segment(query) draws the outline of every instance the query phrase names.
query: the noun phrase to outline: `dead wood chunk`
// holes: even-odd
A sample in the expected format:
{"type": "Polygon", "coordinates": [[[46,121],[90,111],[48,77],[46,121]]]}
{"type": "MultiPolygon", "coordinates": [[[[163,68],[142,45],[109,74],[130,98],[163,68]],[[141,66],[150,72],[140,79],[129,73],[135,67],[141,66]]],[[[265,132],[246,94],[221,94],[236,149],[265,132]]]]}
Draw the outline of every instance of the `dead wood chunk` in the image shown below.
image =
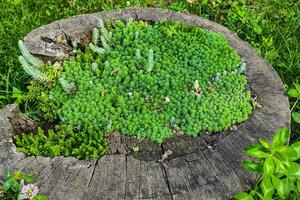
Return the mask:
{"type": "Polygon", "coordinates": [[[37,128],[35,122],[23,113],[21,112],[17,106],[14,106],[14,107],[11,111],[10,115],[8,117],[9,121],[11,124],[13,128],[14,132],[14,134],[19,134],[26,133],[35,132],[36,128],[37,128]]]}
{"type": "Polygon", "coordinates": [[[119,133],[117,132],[115,132],[110,134],[106,137],[109,143],[110,147],[107,153],[108,154],[121,154],[126,153],[126,150],[124,146],[121,142],[121,137],[119,133]]]}

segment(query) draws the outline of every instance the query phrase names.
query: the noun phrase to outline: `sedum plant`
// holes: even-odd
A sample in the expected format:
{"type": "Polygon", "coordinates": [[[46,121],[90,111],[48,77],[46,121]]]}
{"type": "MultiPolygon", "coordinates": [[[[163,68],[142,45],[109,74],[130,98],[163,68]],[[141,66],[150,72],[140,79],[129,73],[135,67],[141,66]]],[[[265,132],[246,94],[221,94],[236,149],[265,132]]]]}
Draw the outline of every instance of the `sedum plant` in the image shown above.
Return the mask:
{"type": "Polygon", "coordinates": [[[266,200],[270,199],[287,199],[292,192],[298,194],[300,193],[300,166],[299,162],[300,156],[300,141],[293,143],[295,144],[288,145],[288,141],[290,134],[289,130],[286,128],[281,128],[274,136],[272,143],[270,143],[263,139],[259,139],[259,144],[251,145],[246,147],[245,151],[247,155],[256,159],[255,161],[249,160],[243,161],[244,168],[260,175],[259,181],[254,188],[249,193],[242,192],[236,195],[234,199],[241,200],[245,200],[262,199],[266,200]]]}
{"type": "MultiPolygon", "coordinates": [[[[141,139],[146,138],[156,142],[161,143],[166,139],[174,136],[177,131],[196,138],[202,131],[216,132],[228,129],[233,125],[242,122],[248,118],[254,108],[250,91],[246,90],[247,80],[244,74],[247,65],[241,63],[241,59],[231,47],[225,37],[207,30],[174,22],[157,22],[151,25],[146,22],[129,19],[126,23],[119,20],[106,22],[100,21],[98,27],[94,28],[91,42],[85,50],[76,49],[76,58],[60,62],[60,72],[50,77],[52,81],[46,84],[39,81],[33,81],[29,88],[29,95],[28,102],[37,105],[35,116],[45,122],[50,121],[58,125],[50,132],[25,135],[16,138],[18,149],[28,155],[41,155],[54,156],[58,155],[73,156],[86,159],[90,157],[100,157],[108,147],[103,135],[117,131],[124,135],[141,139]],[[72,140],[69,145],[63,146],[68,139],[72,140]],[[54,131],[58,138],[50,137],[54,131]],[[86,154],[82,149],[90,149],[86,154]]],[[[47,69],[45,73],[49,76],[47,69]]]]}

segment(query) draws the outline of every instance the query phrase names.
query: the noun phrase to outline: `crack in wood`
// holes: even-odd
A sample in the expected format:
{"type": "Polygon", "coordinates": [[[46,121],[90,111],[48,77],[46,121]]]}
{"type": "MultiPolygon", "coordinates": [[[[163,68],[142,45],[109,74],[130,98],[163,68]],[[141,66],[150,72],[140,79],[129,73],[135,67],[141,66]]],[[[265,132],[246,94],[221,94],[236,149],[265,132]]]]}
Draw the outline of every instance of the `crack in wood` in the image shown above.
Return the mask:
{"type": "Polygon", "coordinates": [[[88,182],[86,189],[88,190],[88,189],[90,185],[92,180],[94,180],[93,177],[95,170],[96,167],[98,163],[99,159],[98,158],[95,162],[94,166],[93,164],[93,169],[91,173],[91,175],[88,182]]]}
{"type": "Polygon", "coordinates": [[[173,198],[173,194],[171,189],[170,184],[168,177],[167,171],[163,163],[159,163],[161,167],[163,173],[163,177],[167,186],[169,193],[170,197],[171,195],[171,200],[175,199],[173,198]]]}

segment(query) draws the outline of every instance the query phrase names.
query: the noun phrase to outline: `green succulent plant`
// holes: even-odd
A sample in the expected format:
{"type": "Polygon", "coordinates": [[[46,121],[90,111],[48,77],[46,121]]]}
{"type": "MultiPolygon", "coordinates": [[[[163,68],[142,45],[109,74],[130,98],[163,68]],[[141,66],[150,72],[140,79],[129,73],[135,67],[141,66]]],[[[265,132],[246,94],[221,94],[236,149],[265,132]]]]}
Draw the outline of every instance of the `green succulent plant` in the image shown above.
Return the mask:
{"type": "Polygon", "coordinates": [[[247,80],[245,76],[246,65],[241,63],[239,56],[230,46],[225,37],[210,31],[176,22],[157,22],[151,25],[146,22],[129,19],[126,23],[119,20],[106,22],[100,21],[99,26],[93,29],[92,41],[84,51],[77,50],[76,59],[61,61],[61,67],[62,71],[46,86],[36,81],[28,88],[32,98],[33,91],[39,91],[37,96],[29,100],[33,102],[37,101],[41,118],[53,121],[58,121],[59,126],[54,131],[61,140],[72,138],[79,141],[61,148],[60,139],[53,139],[48,138],[46,133],[35,135],[24,135],[16,140],[19,150],[29,155],[71,155],[82,158],[101,156],[107,145],[103,137],[98,141],[102,146],[99,151],[94,152],[95,147],[95,137],[116,131],[124,135],[139,138],[148,138],[156,142],[162,143],[165,139],[173,136],[173,130],[178,129],[187,135],[195,137],[204,131],[216,132],[228,129],[233,125],[246,120],[253,110],[251,92],[246,90],[247,80]],[[84,149],[90,149],[89,154],[84,153],[84,149]],[[66,150],[66,148],[75,148],[77,151],[66,150]],[[35,141],[35,137],[42,139],[35,141]]]}

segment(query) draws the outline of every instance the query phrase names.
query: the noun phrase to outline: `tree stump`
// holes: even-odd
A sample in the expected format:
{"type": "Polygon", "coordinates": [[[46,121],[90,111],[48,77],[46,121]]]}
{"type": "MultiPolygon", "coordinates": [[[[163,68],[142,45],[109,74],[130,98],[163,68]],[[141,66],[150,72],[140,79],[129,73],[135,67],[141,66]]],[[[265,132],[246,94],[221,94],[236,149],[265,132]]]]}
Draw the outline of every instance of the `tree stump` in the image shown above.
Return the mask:
{"type": "Polygon", "coordinates": [[[83,161],[70,157],[66,158],[62,157],[49,158],[43,157],[27,157],[23,154],[17,152],[12,140],[12,136],[15,124],[10,120],[17,109],[15,105],[7,105],[0,113],[0,173],[9,170],[36,171],[38,175],[38,183],[41,193],[45,194],[51,199],[59,200],[88,199],[110,199],[114,200],[125,199],[197,199],[228,199],[238,192],[249,189],[254,182],[256,177],[242,168],[240,162],[246,158],[243,150],[245,146],[256,142],[260,137],[270,140],[275,132],[282,127],[289,127],[290,123],[289,103],[282,82],[273,68],[256,53],[255,49],[224,27],[211,21],[195,16],[161,9],[149,8],[137,8],[81,15],[57,21],[34,30],[25,37],[24,41],[31,53],[45,60],[60,60],[69,58],[72,54],[72,42],[84,46],[90,42],[92,28],[96,26],[99,19],[123,19],[132,18],[136,20],[155,21],[167,19],[168,20],[177,21],[211,30],[223,34],[248,66],[246,74],[250,88],[257,98],[262,107],[254,110],[249,119],[233,129],[213,135],[206,132],[195,138],[184,136],[169,139],[161,145],[145,140],[140,141],[133,138],[128,138],[116,133],[108,137],[111,147],[107,154],[96,160],[83,161]],[[164,153],[169,150],[173,152],[168,158],[162,161],[160,159],[164,153]],[[132,147],[140,147],[138,152],[133,152],[132,147]]]}

